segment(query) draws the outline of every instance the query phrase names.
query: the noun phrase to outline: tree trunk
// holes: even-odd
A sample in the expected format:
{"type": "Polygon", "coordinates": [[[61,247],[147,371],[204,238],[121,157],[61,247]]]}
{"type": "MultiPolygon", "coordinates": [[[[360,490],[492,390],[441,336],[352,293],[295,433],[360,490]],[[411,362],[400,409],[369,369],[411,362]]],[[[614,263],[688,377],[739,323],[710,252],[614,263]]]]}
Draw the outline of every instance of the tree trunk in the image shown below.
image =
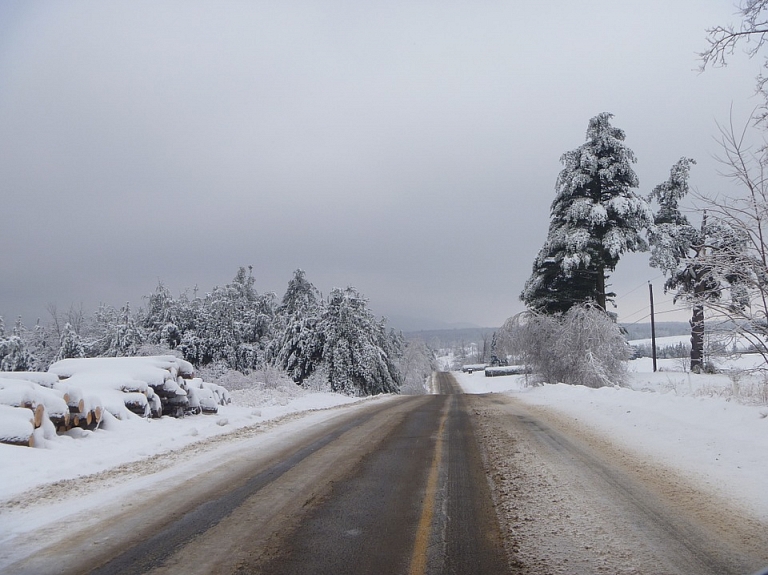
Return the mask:
{"type": "Polygon", "coordinates": [[[605,311],[606,309],[606,298],[605,275],[604,269],[601,265],[597,270],[596,285],[596,301],[597,305],[605,311]]]}
{"type": "Polygon", "coordinates": [[[704,331],[704,310],[702,305],[694,305],[693,310],[692,317],[690,321],[691,329],[691,352],[690,354],[691,364],[690,368],[692,373],[700,373],[703,367],[704,331]]]}

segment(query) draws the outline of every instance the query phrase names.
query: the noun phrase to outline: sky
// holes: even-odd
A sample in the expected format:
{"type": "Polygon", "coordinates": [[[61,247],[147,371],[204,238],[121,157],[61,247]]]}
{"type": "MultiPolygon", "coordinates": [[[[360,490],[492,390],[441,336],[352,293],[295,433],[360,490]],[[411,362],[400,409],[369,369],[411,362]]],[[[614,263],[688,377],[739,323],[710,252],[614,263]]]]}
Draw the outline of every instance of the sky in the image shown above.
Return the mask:
{"type": "MultiPolygon", "coordinates": [[[[713,194],[727,184],[718,173],[717,123],[745,122],[757,104],[754,79],[763,61],[736,51],[728,67],[698,72],[708,26],[737,22],[729,0],[564,1],[388,2],[38,1],[3,0],[0,4],[0,313],[8,325],[19,314],[27,326],[49,318],[47,308],[95,310],[99,303],[138,308],[161,280],[175,295],[195,286],[203,293],[231,281],[240,266],[253,266],[257,291],[282,294],[297,267],[326,295],[334,287],[356,286],[376,312],[407,328],[462,324],[497,326],[524,307],[518,298],[546,235],[561,155],[583,144],[589,118],[610,111],[638,160],[635,166],[643,195],[668,177],[670,167],[683,155],[697,160],[690,182],[699,192],[713,194]]],[[[620,321],[647,321],[648,280],[654,283],[659,320],[685,318],[672,310],[660,273],[647,265],[647,253],[625,255],[611,278],[620,321]]]]}

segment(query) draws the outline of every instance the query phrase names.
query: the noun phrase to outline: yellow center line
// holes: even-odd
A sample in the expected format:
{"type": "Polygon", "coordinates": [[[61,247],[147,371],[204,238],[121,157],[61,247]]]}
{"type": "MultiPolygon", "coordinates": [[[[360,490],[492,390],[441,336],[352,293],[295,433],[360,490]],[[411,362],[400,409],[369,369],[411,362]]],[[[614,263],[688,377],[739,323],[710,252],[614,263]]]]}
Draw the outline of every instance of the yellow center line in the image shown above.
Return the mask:
{"type": "Polygon", "coordinates": [[[444,430],[452,397],[449,396],[440,421],[435,447],[435,452],[429,474],[422,511],[416,534],[414,547],[408,575],[423,575],[426,571],[428,549],[435,506],[435,501],[439,476],[439,470],[441,461],[444,430]]]}

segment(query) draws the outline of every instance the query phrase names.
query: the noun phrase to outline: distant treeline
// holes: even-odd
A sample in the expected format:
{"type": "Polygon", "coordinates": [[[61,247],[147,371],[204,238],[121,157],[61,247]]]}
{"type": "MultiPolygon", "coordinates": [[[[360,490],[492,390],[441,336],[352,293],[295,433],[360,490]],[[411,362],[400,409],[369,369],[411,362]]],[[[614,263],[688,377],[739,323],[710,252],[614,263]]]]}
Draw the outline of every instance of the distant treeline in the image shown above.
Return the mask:
{"type": "Polygon", "coordinates": [[[452,349],[473,344],[481,348],[484,341],[490,342],[491,336],[501,328],[496,327],[481,327],[477,328],[462,328],[442,329],[424,330],[404,332],[403,334],[406,339],[421,340],[425,342],[433,349],[452,349]]]}
{"type": "MultiPolygon", "coordinates": [[[[681,335],[689,335],[691,331],[690,323],[686,322],[656,322],[655,327],[656,337],[663,337],[681,335]]],[[[622,328],[626,331],[628,340],[646,339],[651,337],[651,327],[650,323],[636,324],[620,324],[622,328]]]]}

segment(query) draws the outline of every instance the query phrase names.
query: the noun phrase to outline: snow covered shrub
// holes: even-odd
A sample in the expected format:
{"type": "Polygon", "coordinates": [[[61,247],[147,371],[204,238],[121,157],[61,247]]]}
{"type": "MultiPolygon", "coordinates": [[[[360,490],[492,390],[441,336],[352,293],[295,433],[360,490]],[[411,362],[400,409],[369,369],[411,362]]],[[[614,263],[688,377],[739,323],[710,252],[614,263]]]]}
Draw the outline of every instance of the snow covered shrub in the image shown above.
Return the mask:
{"type": "Polygon", "coordinates": [[[397,360],[397,367],[403,379],[401,393],[415,395],[428,393],[428,382],[432,372],[437,370],[437,362],[435,352],[421,339],[416,338],[405,342],[403,352],[397,360]]]}
{"type": "Polygon", "coordinates": [[[560,382],[575,385],[583,385],[594,388],[610,385],[624,385],[627,377],[626,362],[631,357],[631,350],[618,326],[604,311],[592,304],[575,305],[563,315],[546,315],[529,312],[517,323],[518,327],[514,334],[518,350],[525,363],[545,382],[554,383],[560,382]]]}

